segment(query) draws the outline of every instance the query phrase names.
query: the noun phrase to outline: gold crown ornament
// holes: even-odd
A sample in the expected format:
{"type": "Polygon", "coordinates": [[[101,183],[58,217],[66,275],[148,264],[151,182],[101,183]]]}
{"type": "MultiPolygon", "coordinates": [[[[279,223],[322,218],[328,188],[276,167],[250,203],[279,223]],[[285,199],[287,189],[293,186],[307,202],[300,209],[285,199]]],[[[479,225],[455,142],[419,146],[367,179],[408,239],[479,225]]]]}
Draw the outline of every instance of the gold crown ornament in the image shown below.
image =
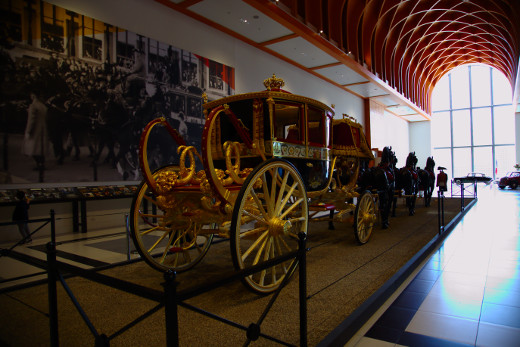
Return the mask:
{"type": "Polygon", "coordinates": [[[273,76],[265,80],[264,81],[263,83],[267,90],[277,89],[281,89],[285,84],[285,83],[282,78],[277,78],[273,72],[273,76]]]}

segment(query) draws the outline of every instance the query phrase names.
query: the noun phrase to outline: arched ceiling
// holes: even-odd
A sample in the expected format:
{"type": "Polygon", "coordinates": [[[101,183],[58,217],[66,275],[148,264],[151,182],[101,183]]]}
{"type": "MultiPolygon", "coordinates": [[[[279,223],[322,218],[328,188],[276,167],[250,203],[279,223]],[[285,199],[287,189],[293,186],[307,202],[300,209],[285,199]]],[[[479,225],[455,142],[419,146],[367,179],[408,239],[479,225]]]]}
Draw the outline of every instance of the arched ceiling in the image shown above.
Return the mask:
{"type": "Polygon", "coordinates": [[[429,119],[431,111],[431,95],[436,82],[445,74],[455,67],[469,63],[485,63],[503,72],[516,90],[515,101],[519,98],[520,20],[520,0],[164,0],[155,0],[170,7],[189,15],[270,53],[361,97],[376,99],[385,106],[387,110],[410,121],[429,119]],[[237,16],[237,23],[229,22],[230,15],[237,16]],[[251,23],[255,23],[256,33],[249,32],[251,23]],[[315,57],[310,61],[304,58],[311,55],[315,57]],[[291,51],[297,51],[299,55],[291,56],[291,51]],[[258,36],[262,28],[265,36],[258,36]],[[274,21],[268,23],[263,16],[274,21]],[[312,53],[313,48],[322,51],[312,53]],[[260,15],[251,13],[255,9],[260,15]]]}

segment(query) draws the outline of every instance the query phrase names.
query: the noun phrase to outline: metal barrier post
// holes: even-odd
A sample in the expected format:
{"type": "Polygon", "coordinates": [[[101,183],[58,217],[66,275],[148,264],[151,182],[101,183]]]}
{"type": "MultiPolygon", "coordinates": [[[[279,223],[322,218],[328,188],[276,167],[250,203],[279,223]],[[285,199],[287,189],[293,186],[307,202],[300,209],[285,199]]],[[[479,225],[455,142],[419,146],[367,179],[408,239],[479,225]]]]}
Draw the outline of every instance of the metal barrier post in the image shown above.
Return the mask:
{"type": "Polygon", "coordinates": [[[443,225],[441,223],[441,190],[438,190],[438,226],[439,236],[442,232],[443,225]]]}
{"type": "Polygon", "coordinates": [[[299,263],[299,290],[300,312],[300,346],[305,347],[307,346],[307,294],[306,289],[307,285],[306,270],[306,234],[302,232],[298,234],[299,238],[299,249],[298,253],[299,263]]]}
{"type": "Polygon", "coordinates": [[[166,331],[166,345],[169,347],[178,347],[179,343],[178,320],[176,296],[177,296],[176,290],[177,290],[176,274],[173,270],[169,270],[163,274],[165,281],[163,284],[165,292],[165,309],[166,331]]]}
{"type": "Polygon", "coordinates": [[[56,242],[55,221],[55,212],[52,208],[50,211],[51,225],[51,241],[55,246],[56,242]]]}
{"type": "Polygon", "coordinates": [[[47,253],[47,262],[48,270],[47,268],[48,278],[48,298],[49,312],[50,334],[50,346],[59,346],[58,323],[57,293],[57,288],[56,284],[57,278],[56,254],[56,250],[55,243],[51,241],[46,245],[47,253]]]}
{"type": "Polygon", "coordinates": [[[441,195],[441,210],[442,222],[442,226],[444,232],[445,221],[444,217],[445,213],[444,204],[444,192],[442,192],[441,195]]]}
{"type": "Polygon", "coordinates": [[[51,241],[46,246],[47,253],[48,293],[49,314],[50,332],[50,342],[51,346],[59,346],[58,323],[57,293],[57,285],[56,287],[57,277],[56,252],[55,212],[52,208],[50,212],[51,220],[51,241]]]}
{"type": "Polygon", "coordinates": [[[463,211],[464,211],[464,184],[465,183],[461,182],[461,206],[460,210],[463,211]]]}
{"type": "Polygon", "coordinates": [[[127,243],[127,260],[129,261],[131,260],[130,251],[130,238],[129,219],[129,215],[127,212],[125,215],[126,237],[127,243]]]}

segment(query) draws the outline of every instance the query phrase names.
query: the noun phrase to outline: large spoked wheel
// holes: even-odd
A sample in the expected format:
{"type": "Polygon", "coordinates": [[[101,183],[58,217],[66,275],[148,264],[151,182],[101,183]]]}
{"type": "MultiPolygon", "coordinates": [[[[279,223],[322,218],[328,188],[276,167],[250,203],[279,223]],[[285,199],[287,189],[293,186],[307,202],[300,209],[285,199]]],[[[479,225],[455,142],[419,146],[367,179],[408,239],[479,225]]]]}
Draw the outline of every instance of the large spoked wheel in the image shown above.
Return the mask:
{"type": "Polygon", "coordinates": [[[371,193],[367,191],[362,194],[358,200],[355,210],[354,217],[354,231],[356,239],[358,243],[363,244],[367,243],[372,233],[375,223],[377,219],[376,212],[376,207],[371,193]]]}
{"type": "MultiPolygon", "coordinates": [[[[204,233],[204,229],[208,229],[212,225],[204,225],[192,222],[179,222],[175,216],[190,211],[182,211],[165,208],[160,204],[156,196],[145,181],[143,181],[134,197],[130,217],[130,230],[136,249],[144,260],[152,267],[160,271],[173,270],[179,272],[186,271],[200,262],[210,247],[213,237],[212,233],[204,233]]],[[[164,167],[158,170],[152,175],[156,176],[162,171],[171,170],[173,167],[164,167]]]]}
{"type": "MultiPolygon", "coordinates": [[[[234,265],[237,270],[243,269],[288,253],[298,248],[298,236],[300,232],[307,233],[308,219],[308,206],[306,190],[302,178],[294,166],[286,160],[274,158],[261,164],[248,176],[241,189],[234,206],[230,232],[231,242],[231,252],[234,265]]],[[[275,291],[279,286],[288,272],[292,262],[288,261],[246,277],[243,281],[246,286],[255,292],[265,294],[275,291]]]]}

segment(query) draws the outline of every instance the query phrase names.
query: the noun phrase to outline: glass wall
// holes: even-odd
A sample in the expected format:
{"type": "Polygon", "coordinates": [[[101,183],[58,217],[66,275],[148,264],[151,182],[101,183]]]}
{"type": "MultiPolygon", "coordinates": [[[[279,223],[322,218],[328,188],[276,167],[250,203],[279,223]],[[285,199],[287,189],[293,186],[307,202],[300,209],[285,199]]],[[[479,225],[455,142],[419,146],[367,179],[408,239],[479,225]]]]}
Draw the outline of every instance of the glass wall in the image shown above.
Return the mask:
{"type": "Polygon", "coordinates": [[[503,74],[497,70],[488,66],[479,64],[472,64],[458,67],[442,78],[437,84],[433,93],[432,139],[433,155],[438,166],[445,166],[451,178],[465,175],[470,172],[480,172],[497,179],[513,169],[515,162],[515,124],[514,111],[512,105],[512,92],[511,85],[503,74]]]}

